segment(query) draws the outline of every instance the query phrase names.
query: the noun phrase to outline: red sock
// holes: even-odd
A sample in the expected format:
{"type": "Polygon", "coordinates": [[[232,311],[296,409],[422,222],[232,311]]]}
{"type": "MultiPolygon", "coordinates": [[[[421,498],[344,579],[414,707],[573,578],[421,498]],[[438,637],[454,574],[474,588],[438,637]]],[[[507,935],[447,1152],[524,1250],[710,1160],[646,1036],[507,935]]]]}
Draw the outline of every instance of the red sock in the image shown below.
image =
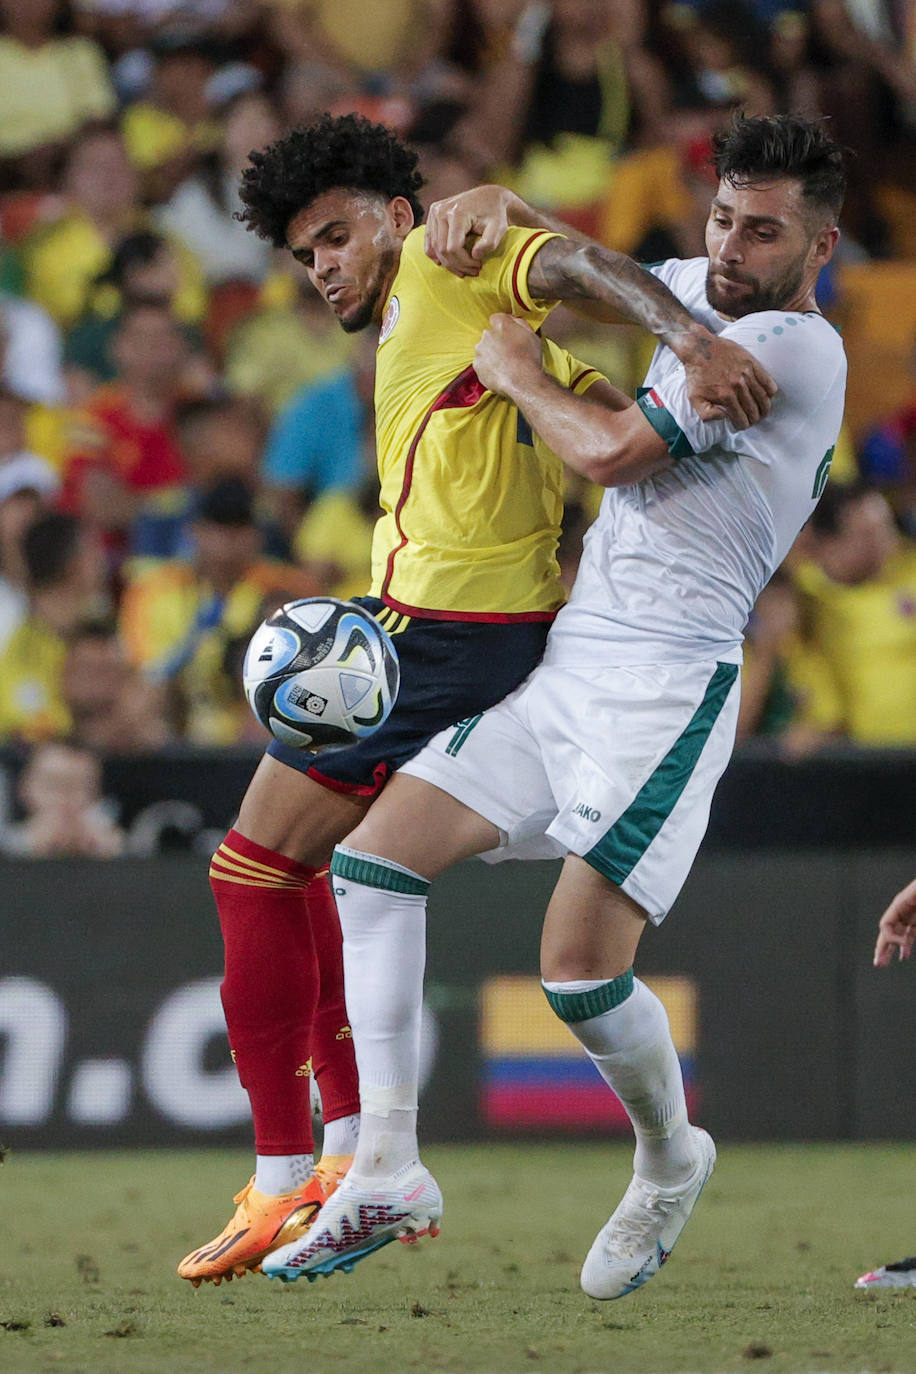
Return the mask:
{"type": "Polygon", "coordinates": [[[248,1093],[253,1117],[257,1153],[266,1155],[312,1153],[313,1147],[310,1100],[311,1036],[319,984],[318,966],[303,894],[315,870],[257,844],[232,829],[214,854],[209,877],[217,905],[225,948],[225,977],[220,989],[230,1042],[240,1081],[248,1093]]]}
{"type": "Polygon", "coordinates": [[[345,1004],[341,930],[328,872],[322,871],[308,886],[305,900],[312,930],[320,975],[320,993],[313,1026],[313,1065],[322,1100],[322,1112],[325,1123],[360,1111],[358,1077],[350,1028],[345,1004]]]}

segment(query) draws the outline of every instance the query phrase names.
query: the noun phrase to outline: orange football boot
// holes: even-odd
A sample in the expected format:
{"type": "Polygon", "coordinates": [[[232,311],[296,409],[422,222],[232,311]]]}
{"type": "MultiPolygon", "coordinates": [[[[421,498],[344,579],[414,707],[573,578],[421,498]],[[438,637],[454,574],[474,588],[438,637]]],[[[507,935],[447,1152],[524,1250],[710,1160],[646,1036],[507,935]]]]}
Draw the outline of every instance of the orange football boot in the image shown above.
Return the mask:
{"type": "Polygon", "coordinates": [[[254,1187],[254,1177],[233,1199],[237,1205],[235,1214],[215,1239],[190,1253],[179,1264],[177,1274],[197,1287],[203,1282],[221,1283],[243,1275],[250,1270],[259,1270],[261,1261],[269,1251],[298,1239],[305,1234],[318,1212],[345,1176],[352,1161],[352,1156],[326,1156],[319,1161],[311,1178],[298,1189],[281,1195],[264,1194],[254,1187]]]}

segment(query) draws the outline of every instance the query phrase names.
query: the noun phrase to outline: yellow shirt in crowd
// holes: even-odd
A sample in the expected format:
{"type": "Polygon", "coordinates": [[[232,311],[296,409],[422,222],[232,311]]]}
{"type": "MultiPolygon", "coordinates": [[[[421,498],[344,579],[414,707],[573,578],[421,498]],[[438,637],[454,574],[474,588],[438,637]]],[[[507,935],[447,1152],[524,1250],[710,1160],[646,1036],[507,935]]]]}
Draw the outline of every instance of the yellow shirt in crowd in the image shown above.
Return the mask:
{"type": "Polygon", "coordinates": [[[0,740],[19,739],[38,741],[65,736],[71,728],[71,717],[62,695],[61,686],[63,666],[67,651],[64,639],[50,627],[35,617],[29,617],[13,630],[0,655],[0,740]]]}
{"type": "MultiPolygon", "coordinates": [[[[371,593],[402,614],[487,621],[549,619],[565,600],[555,553],[562,517],[564,477],[561,463],[533,434],[515,406],[481,387],[472,367],[475,346],[494,312],[512,313],[539,328],[555,303],[533,300],[526,280],[532,259],[553,234],[513,228],[476,278],[459,278],[431,262],[424,252],[424,228],[409,233],[386,305],[379,339],[375,393],[376,437],[383,512],[373,540],[371,593]]],[[[601,376],[552,343],[544,341],[546,369],[560,383],[581,395],[601,376]]]]}
{"type": "Polygon", "coordinates": [[[880,576],[854,587],[833,582],[817,567],[808,563],[797,570],[797,582],[804,595],[812,642],[832,675],[832,683],[818,687],[817,681],[809,681],[809,718],[825,727],[834,726],[854,741],[865,745],[904,746],[916,744],[916,548],[904,544],[889,560],[880,576]],[[821,708],[816,704],[819,693],[824,697],[821,708]]]}
{"type": "Polygon", "coordinates": [[[33,49],[8,36],[0,36],[0,156],[10,157],[43,145],[68,138],[85,122],[109,117],[117,106],[102,50],[92,40],[76,36],[53,39],[33,49]]]}
{"type": "MultiPolygon", "coordinates": [[[[30,235],[23,252],[28,296],[46,309],[63,328],[70,328],[93,303],[93,292],[96,278],[107,270],[112,258],[111,248],[90,218],[81,211],[75,210],[53,224],[30,235]]],[[[196,259],[184,245],[173,241],[179,259],[180,281],[174,304],[175,315],[184,323],[194,323],[202,319],[206,308],[206,294],[202,273],[196,259]]],[[[147,226],[141,218],[133,227],[138,230],[147,226]]]]}
{"type": "Polygon", "coordinates": [[[130,659],[155,680],[178,683],[187,713],[184,734],[190,741],[204,745],[232,744],[239,734],[241,652],[233,660],[231,651],[241,649],[262,618],[284,600],[314,595],[318,589],[307,572],[266,559],[253,565],[224,598],[216,598],[211,588],[201,580],[192,564],[175,558],[150,568],[127,586],[120,610],[120,630],[130,659]]]}

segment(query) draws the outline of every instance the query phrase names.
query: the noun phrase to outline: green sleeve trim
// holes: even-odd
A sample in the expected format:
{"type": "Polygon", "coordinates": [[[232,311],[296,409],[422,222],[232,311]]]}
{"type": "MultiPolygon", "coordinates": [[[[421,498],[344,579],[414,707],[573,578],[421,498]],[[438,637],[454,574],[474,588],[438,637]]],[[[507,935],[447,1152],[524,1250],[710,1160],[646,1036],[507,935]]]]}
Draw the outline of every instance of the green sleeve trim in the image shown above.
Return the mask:
{"type": "Polygon", "coordinates": [[[382,863],[335,850],[331,865],[331,878],[340,878],[380,890],[412,895],[426,895],[431,882],[408,874],[382,863]]]}
{"type": "Polygon", "coordinates": [[[652,391],[648,391],[637,399],[637,404],[649,422],[665,443],[672,458],[679,459],[692,456],[694,451],[689,441],[668,410],[652,402],[652,391]]]}
{"type": "Polygon", "coordinates": [[[552,1009],[561,1020],[569,1024],[588,1020],[618,1006],[632,994],[634,985],[634,974],[632,967],[624,973],[591,991],[567,993],[543,990],[552,1009]]]}

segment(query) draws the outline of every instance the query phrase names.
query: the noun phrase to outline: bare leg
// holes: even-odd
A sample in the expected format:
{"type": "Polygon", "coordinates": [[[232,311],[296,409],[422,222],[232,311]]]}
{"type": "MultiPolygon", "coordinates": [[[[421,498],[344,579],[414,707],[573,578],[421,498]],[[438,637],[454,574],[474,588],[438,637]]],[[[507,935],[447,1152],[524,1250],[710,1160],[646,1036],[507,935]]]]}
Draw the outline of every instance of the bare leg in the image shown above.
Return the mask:
{"type": "Polygon", "coordinates": [[[546,981],[613,979],[632,968],[637,947],[646,925],[646,913],[618,887],[611,883],[582,859],[571,855],[566,860],[546,913],[541,942],[541,973],[546,981]]]}
{"type": "Polygon", "coordinates": [[[497,847],[500,833],[490,822],[434,785],[406,774],[396,774],[378,802],[346,840],[347,847],[391,860],[431,881],[458,861],[497,847]]]}
{"type": "Polygon", "coordinates": [[[318,868],[329,861],[335,845],[356,826],[374,798],[336,791],[321,785],[301,772],[265,755],[258,767],[245,795],[235,829],[256,843],[311,867],[318,868]]]}

